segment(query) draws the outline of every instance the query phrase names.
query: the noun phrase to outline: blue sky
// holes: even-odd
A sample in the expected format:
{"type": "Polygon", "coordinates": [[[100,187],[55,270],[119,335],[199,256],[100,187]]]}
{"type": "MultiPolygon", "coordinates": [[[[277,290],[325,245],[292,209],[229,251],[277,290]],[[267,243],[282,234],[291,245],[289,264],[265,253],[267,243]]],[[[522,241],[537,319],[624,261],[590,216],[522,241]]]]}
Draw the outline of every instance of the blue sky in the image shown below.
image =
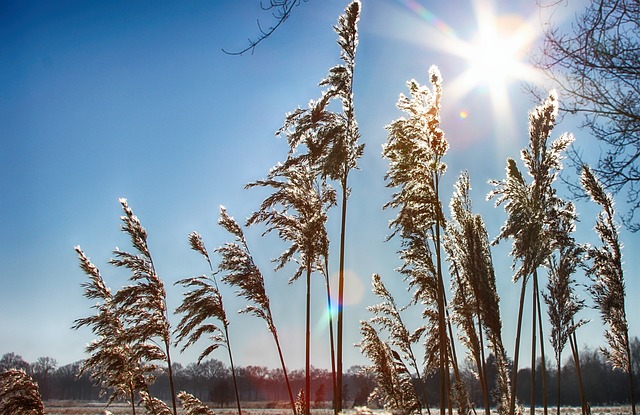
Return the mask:
{"type": "MultiPolygon", "coordinates": [[[[84,298],[80,284],[85,280],[72,247],[79,244],[98,267],[113,291],[126,283],[127,275],[107,265],[113,248],[131,249],[125,236],[119,232],[119,197],[126,197],[147,230],[154,260],[167,288],[170,309],[179,305],[181,289],[172,285],[178,279],[207,272],[206,264],[188,247],[187,236],[194,229],[202,234],[210,250],[229,240],[216,223],[220,204],[241,222],[257,207],[266,194],[260,190],[242,190],[246,183],[265,176],[269,168],[286,157],[286,144],[274,136],[286,113],[320,96],[318,83],[340,56],[332,27],[348,1],[309,1],[300,5],[286,24],[252,53],[240,57],[225,55],[220,49],[238,50],[246,46],[246,39],[257,35],[256,18],[269,25],[269,14],[261,12],[258,2],[223,0],[213,2],[2,2],[0,9],[0,171],[0,354],[16,352],[32,363],[40,356],[53,356],[62,365],[84,358],[84,345],[93,339],[89,330],[71,331],[73,321],[90,313],[91,302],[84,298]]],[[[368,363],[352,345],[359,341],[358,320],[369,317],[364,307],[377,302],[369,292],[371,273],[380,273],[401,304],[409,300],[396,269],[398,242],[384,242],[393,213],[381,210],[391,193],[383,181],[388,163],[379,155],[386,138],[385,126],[400,115],[394,104],[410,78],[426,84],[429,65],[439,65],[444,80],[442,125],[451,144],[442,199],[449,200],[454,180],[463,169],[470,170],[476,210],[484,215],[491,237],[497,234],[505,213],[485,200],[489,179],[504,177],[505,157],[519,158],[519,151],[527,142],[527,112],[534,105],[514,74],[503,82],[504,96],[498,99],[497,86],[464,77],[473,65],[465,48],[477,38],[479,14],[485,13],[529,30],[525,49],[534,49],[542,18],[535,1],[467,3],[382,0],[364,0],[355,81],[356,114],[366,148],[358,171],[352,174],[348,222],[347,261],[350,295],[346,308],[345,366],[368,363]]],[[[304,360],[304,282],[288,285],[287,270],[273,274],[271,261],[282,248],[272,234],[261,239],[261,228],[247,230],[250,246],[266,277],[276,320],[290,367],[302,368],[304,360]]],[[[243,305],[226,286],[223,291],[231,321],[232,344],[239,365],[277,366],[277,354],[263,322],[232,312],[243,305]]],[[[512,352],[519,287],[512,285],[508,242],[494,249],[507,351],[512,352]]],[[[314,282],[314,366],[328,367],[328,334],[322,322],[323,286],[319,277],[314,282]]],[[[639,297],[640,286],[632,272],[639,268],[637,235],[625,233],[628,300],[639,297]]],[[[602,345],[602,328],[596,313],[589,310],[583,317],[594,320],[578,332],[581,344],[602,345]]],[[[565,119],[553,136],[570,129],[581,147],[597,155],[597,147],[585,131],[576,129],[579,120],[565,119]]],[[[591,242],[595,209],[580,203],[580,240],[591,242]]],[[[628,301],[631,335],[640,335],[636,304],[628,301]]],[[[335,251],[338,245],[337,209],[329,224],[335,251]]],[[[193,362],[200,347],[173,358],[182,363],[193,362]]],[[[555,14],[558,19],[575,11],[564,7],[555,14]]],[[[213,356],[225,362],[225,355],[213,356]]]]}

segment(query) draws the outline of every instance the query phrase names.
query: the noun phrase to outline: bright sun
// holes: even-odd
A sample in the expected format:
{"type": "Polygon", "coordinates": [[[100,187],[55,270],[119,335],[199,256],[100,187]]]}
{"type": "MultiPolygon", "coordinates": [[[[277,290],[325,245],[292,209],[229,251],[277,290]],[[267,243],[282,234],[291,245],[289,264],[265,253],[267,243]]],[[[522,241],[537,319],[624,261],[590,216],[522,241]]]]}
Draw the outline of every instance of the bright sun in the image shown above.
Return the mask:
{"type": "Polygon", "coordinates": [[[467,69],[461,76],[461,82],[467,92],[476,87],[480,86],[489,88],[491,95],[506,87],[510,83],[515,81],[532,80],[535,76],[535,71],[527,62],[527,53],[535,37],[535,33],[528,22],[516,15],[506,15],[498,16],[489,12],[476,10],[477,16],[478,31],[469,42],[460,42],[452,53],[461,57],[467,62],[467,69]]]}
{"type": "Polygon", "coordinates": [[[459,116],[463,119],[474,116],[462,105],[470,93],[480,93],[476,97],[485,97],[492,109],[493,116],[500,121],[498,128],[509,135],[512,131],[511,103],[509,99],[509,86],[522,82],[539,83],[539,73],[527,62],[529,53],[540,32],[534,29],[537,25],[537,15],[526,17],[498,12],[496,0],[472,0],[471,4],[475,15],[476,31],[471,35],[462,36],[464,31],[458,32],[427,9],[418,0],[398,0],[428,23],[423,41],[435,49],[458,58],[462,64],[460,73],[454,78],[447,82],[447,101],[459,106],[459,116]]]}
{"type": "Polygon", "coordinates": [[[494,116],[500,116],[501,128],[509,134],[512,130],[511,104],[508,91],[510,85],[524,81],[536,83],[537,74],[535,70],[527,61],[529,50],[537,35],[530,22],[517,15],[497,15],[486,3],[475,0],[475,9],[477,28],[476,34],[469,41],[457,40],[449,52],[461,58],[466,64],[466,69],[455,79],[451,82],[449,91],[454,102],[463,102],[465,96],[473,91],[478,91],[486,95],[490,102],[494,116]]]}
{"type": "Polygon", "coordinates": [[[471,43],[472,47],[468,56],[465,57],[469,62],[468,76],[473,79],[478,83],[485,83],[487,87],[492,88],[500,87],[500,84],[509,82],[519,77],[523,66],[520,46],[511,39],[502,36],[494,30],[490,30],[478,34],[477,39],[471,43]]]}

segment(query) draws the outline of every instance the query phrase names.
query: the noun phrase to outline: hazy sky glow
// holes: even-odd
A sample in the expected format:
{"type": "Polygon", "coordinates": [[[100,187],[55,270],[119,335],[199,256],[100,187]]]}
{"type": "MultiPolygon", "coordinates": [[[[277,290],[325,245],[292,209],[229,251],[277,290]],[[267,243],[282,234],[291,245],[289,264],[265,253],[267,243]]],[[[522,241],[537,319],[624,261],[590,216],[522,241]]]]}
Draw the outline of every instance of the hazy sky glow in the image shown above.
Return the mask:
{"type": "MultiPolygon", "coordinates": [[[[178,279],[207,272],[206,262],[188,248],[187,235],[195,229],[202,234],[210,252],[230,238],[216,224],[220,204],[242,223],[267,195],[262,189],[242,190],[246,183],[265,176],[269,168],[286,157],[286,142],[273,136],[287,113],[321,95],[317,84],[340,59],[333,27],[347,0],[304,1],[282,27],[251,54],[240,57],[225,55],[220,49],[239,50],[257,33],[256,17],[266,26],[270,15],[260,12],[259,2],[226,0],[211,2],[1,2],[0,15],[0,354],[15,352],[31,362],[48,355],[64,365],[84,358],[84,345],[93,339],[89,330],[71,331],[73,321],[92,312],[79,284],[85,280],[72,247],[79,244],[100,270],[113,291],[126,283],[127,275],[107,265],[113,248],[132,249],[120,230],[118,197],[125,197],[147,230],[154,261],[167,287],[169,305],[172,310],[181,302],[181,288],[172,286],[178,279]]],[[[358,170],[351,175],[352,196],[348,212],[345,366],[368,363],[352,345],[360,340],[358,321],[369,317],[365,307],[378,301],[370,293],[370,274],[379,273],[401,305],[409,301],[401,278],[394,270],[399,266],[397,241],[384,242],[393,213],[381,210],[391,193],[383,179],[388,163],[381,158],[381,146],[386,140],[385,126],[401,114],[394,108],[399,93],[406,93],[405,81],[414,78],[426,85],[429,65],[438,64],[444,80],[442,124],[450,143],[442,197],[447,202],[460,170],[470,170],[476,212],[482,213],[493,238],[506,216],[485,199],[489,179],[504,178],[505,157],[519,158],[519,150],[527,144],[527,113],[534,105],[519,83],[536,79],[525,59],[537,42],[542,22],[535,1],[517,1],[504,5],[480,0],[467,3],[414,0],[364,0],[355,78],[356,114],[366,148],[358,170]],[[498,51],[488,46],[497,41],[504,42],[498,51]]],[[[271,261],[282,249],[274,234],[261,238],[262,228],[246,230],[250,247],[263,271],[288,365],[300,369],[304,363],[304,281],[288,284],[292,267],[274,274],[271,261]]],[[[224,286],[223,293],[231,319],[232,344],[239,365],[277,366],[277,354],[263,322],[234,312],[245,304],[224,286]]],[[[508,242],[493,251],[508,354],[512,355],[519,287],[512,285],[508,242]]],[[[330,367],[323,279],[314,277],[313,365],[330,367]]],[[[628,299],[639,298],[640,286],[634,273],[640,266],[637,235],[624,233],[628,299]]],[[[593,320],[578,332],[580,344],[602,345],[602,326],[596,313],[588,310],[583,317],[593,320]]],[[[587,133],[576,128],[579,120],[566,119],[556,128],[553,139],[568,129],[587,152],[598,153],[587,133]]],[[[595,209],[579,202],[581,241],[596,242],[592,233],[595,209]]],[[[331,213],[332,259],[337,260],[339,221],[337,209],[331,213]]],[[[640,335],[636,303],[628,301],[631,336],[640,335]]],[[[174,358],[183,364],[195,361],[201,346],[174,358]]],[[[573,10],[562,9],[557,14],[572,15],[573,10]]],[[[212,356],[226,363],[225,354],[212,356]]]]}

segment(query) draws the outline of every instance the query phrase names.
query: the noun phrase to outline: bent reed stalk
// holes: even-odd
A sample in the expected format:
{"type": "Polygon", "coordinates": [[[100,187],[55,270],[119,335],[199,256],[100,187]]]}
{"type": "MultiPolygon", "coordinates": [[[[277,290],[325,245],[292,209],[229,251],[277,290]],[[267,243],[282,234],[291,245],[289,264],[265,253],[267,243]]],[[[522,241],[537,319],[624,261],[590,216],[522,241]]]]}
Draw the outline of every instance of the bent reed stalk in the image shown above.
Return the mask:
{"type": "Polygon", "coordinates": [[[181,349],[181,353],[200,339],[202,335],[207,334],[212,343],[203,350],[197,359],[198,364],[220,346],[226,347],[230,365],[238,414],[242,413],[234,361],[229,335],[229,323],[213,266],[201,235],[193,231],[188,238],[191,249],[199,253],[205,258],[210,270],[210,278],[204,275],[180,280],[175,283],[191,290],[184,293],[182,302],[175,312],[184,314],[175,331],[177,337],[175,342],[176,346],[183,340],[187,340],[181,349]],[[222,331],[216,324],[204,323],[211,319],[219,321],[222,325],[222,331]]]}
{"type": "Polygon", "coordinates": [[[263,275],[255,263],[249,249],[242,229],[232,217],[228,215],[225,207],[221,206],[220,211],[219,225],[234,236],[235,242],[228,242],[215,250],[222,258],[218,266],[218,271],[224,274],[221,280],[237,288],[237,295],[249,301],[248,305],[238,312],[253,315],[265,321],[276,345],[289,396],[291,408],[294,415],[297,415],[296,404],[293,395],[282,350],[271,311],[270,304],[265,288],[263,275]]]}

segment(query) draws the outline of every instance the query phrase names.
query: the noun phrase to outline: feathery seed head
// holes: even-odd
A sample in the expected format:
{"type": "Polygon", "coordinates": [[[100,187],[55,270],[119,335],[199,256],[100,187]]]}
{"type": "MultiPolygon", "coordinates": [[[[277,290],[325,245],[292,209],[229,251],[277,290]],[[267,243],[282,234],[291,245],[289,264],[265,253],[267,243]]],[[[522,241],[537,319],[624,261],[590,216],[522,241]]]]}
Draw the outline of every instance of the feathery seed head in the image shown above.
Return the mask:
{"type": "Polygon", "coordinates": [[[587,269],[587,273],[592,281],[592,285],[588,287],[588,291],[601,315],[603,321],[607,327],[605,331],[605,339],[610,348],[602,350],[614,367],[620,368],[628,372],[630,370],[628,325],[626,317],[625,304],[625,284],[622,263],[622,245],[619,240],[618,230],[612,196],[606,192],[590,168],[585,165],[582,170],[581,181],[583,186],[594,202],[602,206],[602,211],[598,214],[595,229],[602,243],[602,247],[590,247],[587,252],[587,258],[592,262],[587,269]]]}
{"type": "Polygon", "coordinates": [[[606,192],[604,188],[598,180],[591,168],[587,165],[583,165],[581,172],[581,183],[584,188],[592,199],[596,203],[603,207],[613,206],[613,198],[606,192]]]}
{"type": "Polygon", "coordinates": [[[17,414],[44,415],[44,408],[37,383],[22,369],[12,368],[0,373],[0,414],[17,414]]]}
{"type": "Polygon", "coordinates": [[[209,409],[207,405],[202,402],[194,396],[186,392],[182,391],[177,395],[181,402],[186,415],[215,415],[215,412],[209,409]]]}
{"type": "Polygon", "coordinates": [[[431,84],[435,86],[436,87],[440,87],[442,83],[442,77],[438,67],[436,65],[432,65],[429,69],[429,77],[431,84]]]}
{"type": "Polygon", "coordinates": [[[209,256],[204,244],[203,240],[200,234],[194,231],[189,234],[188,238],[190,246],[192,249],[202,254],[206,258],[210,257],[209,256]]]}
{"type": "Polygon", "coordinates": [[[528,174],[533,180],[528,184],[512,158],[507,160],[507,176],[504,180],[490,182],[495,188],[489,193],[488,198],[497,197],[496,205],[504,204],[504,208],[509,216],[493,244],[503,239],[513,238],[511,254],[513,258],[513,269],[520,262],[513,280],[517,281],[522,277],[527,278],[536,269],[543,264],[560,241],[558,240],[557,223],[561,217],[576,216],[567,209],[567,205],[557,194],[553,186],[562,167],[562,155],[574,138],[569,134],[564,134],[549,145],[547,141],[554,126],[558,108],[557,95],[552,91],[545,102],[529,113],[529,146],[521,151],[521,155],[528,174]]]}
{"type": "Polygon", "coordinates": [[[358,345],[365,356],[372,361],[377,385],[370,397],[380,400],[386,409],[399,414],[415,414],[420,412],[420,402],[415,392],[410,374],[398,353],[393,350],[384,342],[380,339],[375,329],[367,321],[361,321],[360,326],[363,337],[358,345]]]}
{"type": "Polygon", "coordinates": [[[218,222],[220,226],[221,226],[230,233],[235,236],[237,240],[244,240],[244,235],[242,230],[233,217],[229,216],[225,207],[221,205],[220,208],[220,216],[218,222]]]}
{"type": "Polygon", "coordinates": [[[125,215],[121,216],[121,220],[123,223],[121,229],[130,236],[132,244],[135,248],[143,254],[148,257],[150,254],[147,244],[147,232],[142,226],[138,218],[129,206],[126,198],[119,198],[119,202],[120,202],[124,211],[125,215]]]}
{"type": "Polygon", "coordinates": [[[141,390],[140,389],[139,393],[142,399],[143,404],[148,413],[158,415],[173,415],[173,413],[164,401],[151,396],[147,391],[141,390]]]}

